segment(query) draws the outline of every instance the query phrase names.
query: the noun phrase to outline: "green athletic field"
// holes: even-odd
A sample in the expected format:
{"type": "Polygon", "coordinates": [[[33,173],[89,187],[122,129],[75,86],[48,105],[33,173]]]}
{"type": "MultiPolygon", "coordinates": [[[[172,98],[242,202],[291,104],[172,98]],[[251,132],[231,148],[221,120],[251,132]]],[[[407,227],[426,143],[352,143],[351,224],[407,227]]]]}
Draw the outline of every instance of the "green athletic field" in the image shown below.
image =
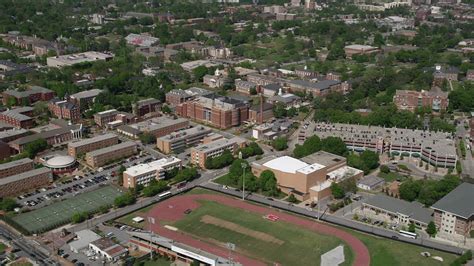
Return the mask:
{"type": "Polygon", "coordinates": [[[74,213],[95,212],[102,206],[112,205],[115,198],[123,194],[124,193],[112,186],[106,186],[93,191],[80,194],[76,196],[47,206],[33,211],[17,215],[12,218],[15,223],[19,225],[27,231],[31,233],[40,233],[60,226],[69,222],[74,213]]]}
{"type": "Polygon", "coordinates": [[[216,240],[223,244],[230,242],[236,244],[236,251],[248,257],[255,258],[269,263],[277,262],[283,265],[320,265],[320,255],[340,245],[344,245],[346,261],[343,265],[351,265],[353,258],[352,250],[342,241],[334,237],[320,234],[305,229],[299,228],[294,225],[280,221],[276,223],[270,221],[264,220],[260,214],[244,211],[224,205],[209,201],[200,201],[201,206],[173,225],[182,231],[186,232],[203,241],[207,241],[214,244],[216,240]],[[260,232],[265,233],[283,242],[277,243],[267,241],[228,229],[200,221],[204,215],[210,216],[236,224],[244,228],[260,232]]]}

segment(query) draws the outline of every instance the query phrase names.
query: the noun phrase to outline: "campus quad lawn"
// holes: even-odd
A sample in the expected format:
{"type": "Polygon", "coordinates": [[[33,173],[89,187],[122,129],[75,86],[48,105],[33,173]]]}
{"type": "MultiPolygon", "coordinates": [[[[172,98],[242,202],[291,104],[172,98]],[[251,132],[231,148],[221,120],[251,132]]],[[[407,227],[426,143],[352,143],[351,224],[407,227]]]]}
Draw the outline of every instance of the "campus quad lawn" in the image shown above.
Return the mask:
{"type": "Polygon", "coordinates": [[[200,207],[189,214],[181,220],[174,223],[177,228],[192,235],[197,238],[215,244],[215,240],[219,242],[223,245],[228,242],[236,243],[236,252],[270,263],[277,262],[283,265],[320,265],[320,255],[342,244],[344,245],[346,260],[345,265],[350,265],[353,259],[353,254],[351,249],[342,241],[334,237],[320,234],[312,231],[300,228],[292,224],[286,223],[281,221],[273,222],[266,220],[259,214],[235,208],[209,201],[204,200],[200,202],[200,207]],[[217,226],[201,222],[201,218],[205,215],[209,215],[230,222],[237,224],[245,228],[266,233],[285,242],[282,244],[270,243],[247,235],[217,226]]]}
{"type": "Polygon", "coordinates": [[[365,234],[349,230],[352,234],[362,241],[368,247],[371,258],[371,265],[378,266],[378,265],[389,266],[408,265],[423,266],[449,265],[458,257],[452,254],[438,251],[410,244],[365,234]],[[420,253],[425,251],[428,251],[433,256],[439,256],[443,258],[444,262],[440,262],[430,258],[423,257],[420,253]]]}

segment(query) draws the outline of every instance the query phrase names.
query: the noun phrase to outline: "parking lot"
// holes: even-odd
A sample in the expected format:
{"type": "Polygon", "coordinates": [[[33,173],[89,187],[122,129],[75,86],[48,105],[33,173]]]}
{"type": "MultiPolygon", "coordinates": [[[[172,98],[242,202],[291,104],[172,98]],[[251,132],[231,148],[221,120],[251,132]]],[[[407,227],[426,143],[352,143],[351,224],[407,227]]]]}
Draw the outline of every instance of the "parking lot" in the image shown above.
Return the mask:
{"type": "Polygon", "coordinates": [[[136,156],[118,163],[104,167],[101,172],[91,173],[93,172],[88,172],[81,176],[76,176],[69,180],[64,181],[59,184],[54,184],[46,188],[39,189],[22,195],[16,198],[19,205],[26,206],[31,209],[37,209],[48,205],[58,199],[62,199],[75,196],[81,193],[97,189],[99,186],[111,183],[116,172],[120,167],[121,164],[127,167],[141,163],[152,161],[153,157],[149,155],[142,155],[140,156],[136,156]]]}

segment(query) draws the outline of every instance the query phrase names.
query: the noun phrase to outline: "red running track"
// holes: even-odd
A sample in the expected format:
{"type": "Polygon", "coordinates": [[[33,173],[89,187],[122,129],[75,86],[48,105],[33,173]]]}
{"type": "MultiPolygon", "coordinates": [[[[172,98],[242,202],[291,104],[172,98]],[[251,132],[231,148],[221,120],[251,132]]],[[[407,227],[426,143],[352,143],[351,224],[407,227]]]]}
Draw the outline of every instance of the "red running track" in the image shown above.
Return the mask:
{"type": "MultiPolygon", "coordinates": [[[[358,266],[365,266],[370,265],[370,256],[367,247],[358,239],[349,233],[340,229],[324,224],[285,213],[276,211],[268,208],[244,202],[233,198],[220,195],[206,194],[195,194],[193,195],[185,195],[174,197],[159,203],[154,208],[149,211],[147,215],[155,218],[155,223],[148,225],[149,229],[158,234],[177,241],[200,249],[222,257],[227,258],[229,254],[226,248],[213,245],[206,243],[179,232],[169,230],[160,225],[160,220],[165,221],[178,221],[184,217],[184,211],[188,209],[194,210],[200,206],[197,200],[208,200],[217,202],[232,207],[246,210],[265,215],[270,214],[278,215],[279,220],[294,224],[322,234],[331,235],[340,239],[350,246],[354,253],[355,257],[353,265],[358,266]]],[[[234,260],[239,262],[244,265],[265,265],[265,263],[244,256],[239,254],[232,254],[234,260]]]]}

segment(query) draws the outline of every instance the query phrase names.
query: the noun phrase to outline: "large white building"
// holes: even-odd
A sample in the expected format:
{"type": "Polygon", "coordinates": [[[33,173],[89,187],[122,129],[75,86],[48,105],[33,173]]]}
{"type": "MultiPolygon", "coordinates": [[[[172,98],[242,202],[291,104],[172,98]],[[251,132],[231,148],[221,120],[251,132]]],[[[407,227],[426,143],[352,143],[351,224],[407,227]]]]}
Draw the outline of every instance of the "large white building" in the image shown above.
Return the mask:
{"type": "Polygon", "coordinates": [[[65,55],[55,56],[47,58],[47,66],[52,67],[58,67],[58,68],[82,63],[100,61],[107,61],[113,58],[113,55],[111,54],[102,53],[94,51],[89,51],[87,52],[80,53],[65,55]]]}
{"type": "Polygon", "coordinates": [[[175,168],[181,168],[182,164],[181,160],[175,157],[169,157],[147,163],[139,164],[126,169],[126,170],[123,174],[123,186],[127,188],[132,188],[141,185],[145,186],[149,185],[152,180],[157,180],[165,178],[166,172],[171,170],[175,168]]]}

